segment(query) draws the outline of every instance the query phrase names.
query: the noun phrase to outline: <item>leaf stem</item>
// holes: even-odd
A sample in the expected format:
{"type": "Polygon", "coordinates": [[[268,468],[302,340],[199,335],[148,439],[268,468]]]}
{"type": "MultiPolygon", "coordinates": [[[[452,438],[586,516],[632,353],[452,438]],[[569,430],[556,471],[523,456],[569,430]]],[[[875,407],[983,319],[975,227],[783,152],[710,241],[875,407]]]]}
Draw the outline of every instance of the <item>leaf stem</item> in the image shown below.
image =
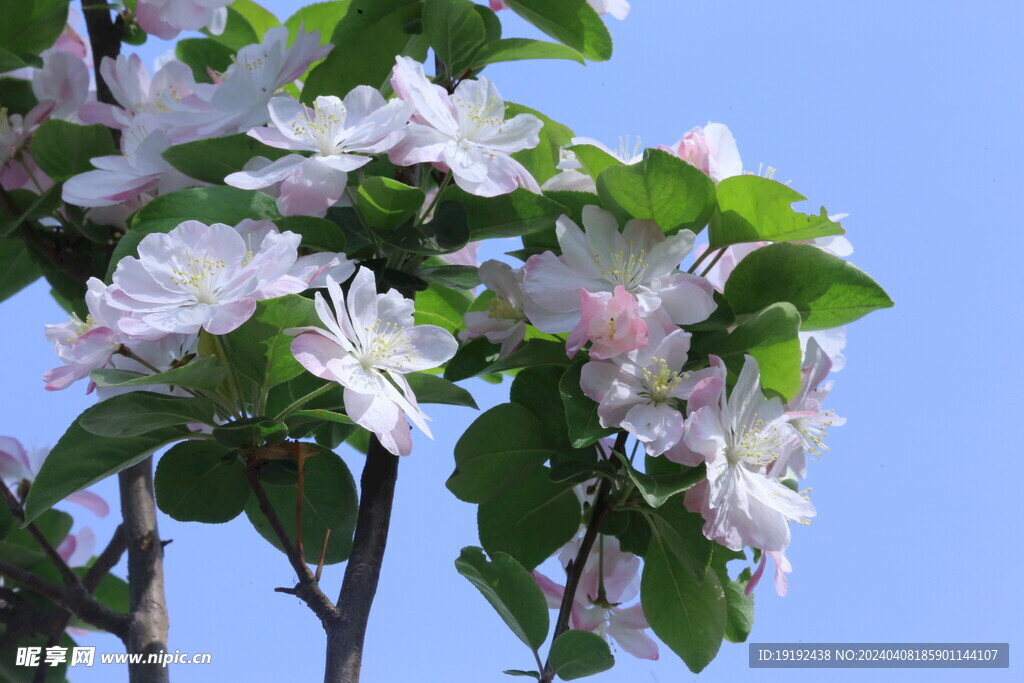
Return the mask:
{"type": "Polygon", "coordinates": [[[277,415],[274,420],[279,422],[289,416],[292,412],[311,400],[335,388],[338,386],[332,383],[328,383],[297,399],[290,404],[277,415]]]}

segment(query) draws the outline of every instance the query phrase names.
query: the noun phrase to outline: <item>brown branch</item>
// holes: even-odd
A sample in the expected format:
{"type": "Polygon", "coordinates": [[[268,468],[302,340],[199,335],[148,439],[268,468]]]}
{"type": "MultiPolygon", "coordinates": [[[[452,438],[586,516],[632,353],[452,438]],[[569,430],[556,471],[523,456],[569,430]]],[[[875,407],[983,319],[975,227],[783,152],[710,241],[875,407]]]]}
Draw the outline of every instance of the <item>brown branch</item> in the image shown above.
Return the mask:
{"type": "MultiPolygon", "coordinates": [[[[131,619],[126,648],[129,653],[146,655],[162,653],[167,650],[168,624],[163,569],[163,547],[159,535],[153,486],[152,457],[148,458],[118,473],[123,524],[127,554],[130,611],[131,619]]],[[[157,664],[129,664],[129,679],[131,683],[165,683],[169,680],[168,669],[157,664]]]]}
{"type": "MultiPolygon", "coordinates": [[[[81,587],[81,583],[79,578],[45,536],[33,522],[25,525],[28,532],[34,539],[42,551],[53,563],[65,584],[70,587],[75,586],[81,587]]],[[[5,486],[0,483],[0,492],[15,519],[19,522],[24,523],[25,519],[24,509],[14,494],[5,486]]]]}
{"type": "Polygon", "coordinates": [[[363,645],[371,607],[378,585],[390,522],[399,458],[386,450],[374,435],[371,439],[360,483],[360,501],[355,534],[338,602],[341,609],[339,618],[328,627],[327,659],[325,670],[325,683],[357,683],[360,675],[363,645]]]}
{"type": "Polygon", "coordinates": [[[49,600],[73,614],[87,623],[113,634],[124,640],[128,637],[130,616],[111,610],[98,603],[82,586],[69,586],[63,587],[45,580],[33,573],[0,559],[0,574],[49,600]]]}
{"type": "Polygon", "coordinates": [[[92,50],[98,101],[107,104],[117,104],[111,92],[102,75],[101,66],[104,57],[116,59],[120,51],[124,27],[123,17],[119,14],[115,18],[111,17],[110,10],[101,4],[90,5],[83,0],[83,12],[92,50]]]}
{"type": "Polygon", "coordinates": [[[270,524],[298,578],[298,584],[293,588],[278,588],[274,591],[294,595],[303,600],[317,616],[326,629],[329,623],[338,618],[338,609],[321,590],[317,581],[300,553],[289,537],[280,518],[275,511],[260,482],[257,466],[253,460],[246,465],[246,474],[251,488],[255,494],[261,511],[270,524]]]}

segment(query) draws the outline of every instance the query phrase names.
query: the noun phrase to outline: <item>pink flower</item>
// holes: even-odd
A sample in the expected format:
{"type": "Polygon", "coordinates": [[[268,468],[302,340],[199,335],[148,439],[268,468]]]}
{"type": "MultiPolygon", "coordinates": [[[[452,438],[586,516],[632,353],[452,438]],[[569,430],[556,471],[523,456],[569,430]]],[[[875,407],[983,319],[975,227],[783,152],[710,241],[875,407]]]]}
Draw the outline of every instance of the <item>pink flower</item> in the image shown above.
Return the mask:
{"type": "MultiPolygon", "coordinates": [[[[33,482],[43,462],[50,452],[48,448],[27,451],[20,442],[12,437],[0,436],[0,482],[16,489],[24,482],[33,482]]],[[[109,507],[105,500],[96,494],[88,491],[78,491],[68,496],[66,500],[80,505],[100,517],[109,515],[109,507]]]]}
{"type": "Polygon", "coordinates": [[[458,345],[451,333],[435,325],[413,325],[413,302],[394,290],[378,295],[373,272],[366,268],[357,271],[346,297],[332,277],[327,279],[327,289],[334,305],[332,313],[320,291],[315,294],[316,310],[326,328],[308,327],[285,330],[296,336],[291,345],[292,354],[311,374],[343,385],[345,411],[356,423],[375,434],[386,449],[397,455],[408,455],[412,448],[410,428],[404,417],[410,418],[425,434],[432,438],[427,422],[428,418],[419,407],[405,374],[438,367],[454,355],[458,345]]]}
{"type": "MultiPolygon", "coordinates": [[[[152,127],[170,128],[173,122],[169,114],[181,108],[198,92],[207,91],[213,87],[207,84],[197,84],[189,67],[182,62],[172,59],[165,62],[151,78],[148,70],[137,54],[119,55],[116,59],[104,58],[100,67],[100,72],[120,107],[98,102],[89,102],[81,108],[81,117],[88,123],[100,123],[109,127],[123,129],[128,128],[135,116],[146,114],[151,115],[152,127]]],[[[183,139],[174,142],[187,141],[183,139]]]]}
{"type": "Polygon", "coordinates": [[[225,28],[227,17],[226,7],[234,0],[137,0],[137,18],[139,25],[145,32],[164,40],[170,40],[177,36],[180,31],[196,31],[207,27],[215,35],[221,34],[225,28]]]}
{"type": "MultiPolygon", "coordinates": [[[[640,584],[640,560],[634,555],[620,550],[618,539],[613,536],[600,536],[587,559],[574,598],[570,619],[573,628],[591,631],[616,642],[622,649],[639,658],[658,660],[658,645],[644,632],[649,626],[639,602],[629,607],[621,606],[638,596],[640,584]]],[[[544,594],[550,609],[559,609],[564,593],[564,586],[557,584],[539,571],[534,571],[532,575],[544,594]]],[[[560,565],[567,567],[570,560],[574,560],[579,551],[581,537],[577,536],[558,552],[560,565]]]]}
{"type": "Polygon", "coordinates": [[[566,343],[567,353],[571,357],[588,342],[592,342],[590,357],[597,360],[604,360],[646,346],[648,342],[648,327],[640,315],[638,301],[621,285],[617,285],[613,293],[605,292],[592,293],[584,289],[580,289],[581,319],[570,335],[566,343]]]}
{"type": "Polygon", "coordinates": [[[496,87],[484,77],[477,80],[463,80],[452,95],[426,78],[421,64],[408,57],[398,56],[393,71],[392,84],[397,95],[415,107],[415,112],[404,139],[391,150],[390,159],[397,164],[432,163],[452,173],[456,184],[465,191],[478,196],[489,197],[509,193],[521,186],[539,192],[536,181],[522,165],[511,157],[512,153],[537,146],[542,122],[531,114],[520,114],[505,121],[505,105],[496,87]]]}
{"type": "Polygon", "coordinates": [[[412,107],[401,100],[386,102],[377,90],[368,86],[358,86],[342,100],[333,96],[316,97],[313,109],[309,109],[290,96],[284,95],[273,98],[269,104],[270,117],[275,127],[251,129],[249,135],[272,147],[314,153],[308,157],[298,154],[287,155],[259,169],[233,173],[224,178],[227,184],[246,189],[259,189],[281,182],[277,205],[283,215],[308,215],[321,216],[343,196],[349,173],[372,161],[370,154],[386,152],[402,138],[412,107]]]}
{"type": "Polygon", "coordinates": [[[480,280],[494,295],[486,311],[475,311],[464,314],[463,318],[466,329],[459,333],[459,338],[464,341],[484,336],[493,344],[501,344],[500,357],[504,357],[515,351],[524,339],[526,330],[526,318],[523,313],[524,296],[522,290],[522,270],[514,270],[507,264],[494,260],[488,260],[479,267],[480,280]]]}
{"type": "Polygon", "coordinates": [[[716,182],[743,173],[742,164],[737,145],[730,131],[726,125],[718,123],[709,123],[703,127],[698,126],[688,132],[672,147],[660,147],[701,170],[716,182]]]}
{"type": "Polygon", "coordinates": [[[237,328],[251,316],[258,300],[305,290],[305,283],[293,278],[280,282],[295,265],[300,236],[291,232],[267,234],[254,254],[235,228],[222,224],[205,225],[197,221],[186,221],[167,233],[152,233],[143,238],[138,247],[139,257],[126,257],[119,262],[113,276],[113,282],[106,294],[106,301],[111,307],[134,314],[119,321],[119,328],[128,335],[167,333],[195,334],[202,328],[213,334],[225,334],[237,328]]]}

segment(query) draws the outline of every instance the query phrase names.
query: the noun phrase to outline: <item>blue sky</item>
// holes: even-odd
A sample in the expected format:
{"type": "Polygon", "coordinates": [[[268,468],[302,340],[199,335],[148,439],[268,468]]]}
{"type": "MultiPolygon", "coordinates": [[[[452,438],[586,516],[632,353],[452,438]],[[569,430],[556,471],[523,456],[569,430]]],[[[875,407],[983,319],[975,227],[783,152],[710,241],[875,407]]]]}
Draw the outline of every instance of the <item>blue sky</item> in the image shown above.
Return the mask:
{"type": "MultiPolygon", "coordinates": [[[[830,451],[811,465],[808,481],[819,514],[810,527],[794,529],[789,597],[777,598],[766,582],[758,592],[753,642],[1010,642],[1015,649],[1022,639],[1017,572],[1023,563],[1017,506],[1024,469],[1015,430],[1020,424],[1018,345],[1022,330],[1021,133],[1024,105],[1018,68],[1024,59],[1024,10],[1015,2],[743,1],[637,0],[626,22],[608,21],[617,45],[612,62],[584,67],[570,62],[519,62],[487,70],[506,99],[535,107],[583,134],[616,146],[619,136],[640,136],[645,145],[672,144],[691,127],[715,120],[730,125],[749,170],[764,162],[809,199],[805,211],[849,212],[844,224],[856,250],[851,260],[886,286],[897,307],[872,315],[850,327],[846,369],[837,375],[830,405],[849,422],[829,439],[830,451]]],[[[474,507],[455,500],[442,485],[452,469],[451,447],[474,416],[468,409],[431,407],[437,440],[418,439],[414,454],[402,461],[388,553],[367,640],[363,681],[367,683],[444,680],[455,683],[505,680],[504,668],[530,668],[531,656],[451,564],[462,546],[477,544],[474,507]]],[[[294,580],[286,560],[240,519],[223,526],[185,525],[160,517],[165,539],[172,650],[213,653],[213,665],[174,670],[177,681],[317,680],[322,666],[323,631],[300,601],[271,591],[294,580]]],[[[2,372],[6,408],[0,415],[0,432],[39,446],[54,443],[77,413],[92,403],[79,385],[58,394],[43,392],[41,374],[56,363],[41,328],[64,317],[39,283],[0,306],[6,360],[2,372]]],[[[725,644],[702,680],[813,681],[821,676],[814,670],[749,670],[746,645],[725,644]]],[[[1010,681],[1011,671],[831,670],[828,678],[840,681],[1010,681]]],[[[621,654],[615,669],[591,680],[672,682],[696,679],[666,647],[659,662],[649,663],[621,654]]],[[[470,385],[488,405],[505,399],[505,386],[470,385]]],[[[105,541],[116,522],[75,514],[105,541]]],[[[73,669],[72,681],[110,681],[111,671],[73,669]]],[[[102,651],[121,651],[120,643],[108,635],[82,638],[102,651]]],[[[506,36],[535,34],[505,12],[506,36]]],[[[342,569],[325,569],[327,593],[336,594],[342,569]]],[[[300,5],[276,0],[267,4],[283,19],[300,5]]],[[[116,484],[105,481],[96,490],[116,501],[116,484]]],[[[148,60],[163,50],[148,44],[141,51],[148,60]]],[[[360,457],[344,455],[358,478],[360,457]]]]}

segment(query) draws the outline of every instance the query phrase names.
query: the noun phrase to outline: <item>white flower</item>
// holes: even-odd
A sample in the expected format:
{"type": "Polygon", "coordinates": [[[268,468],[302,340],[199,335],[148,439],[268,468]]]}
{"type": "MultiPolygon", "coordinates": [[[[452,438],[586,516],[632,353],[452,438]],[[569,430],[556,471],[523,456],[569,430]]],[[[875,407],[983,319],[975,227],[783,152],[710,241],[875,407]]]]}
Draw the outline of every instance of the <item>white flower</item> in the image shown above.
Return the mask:
{"type": "Polygon", "coordinates": [[[704,320],[716,307],[711,286],[704,279],[678,271],[678,264],[693,247],[694,234],[687,229],[667,238],[659,227],[651,221],[631,220],[620,234],[616,219],[608,212],[595,206],[588,206],[583,209],[584,232],[565,215],[556,222],[556,235],[562,251],[561,257],[549,252],[531,256],[524,267],[524,290],[529,300],[525,310],[532,324],[546,333],[563,333],[572,330],[581,318],[580,290],[613,292],[619,284],[638,299],[641,314],[646,317],[662,309],[674,324],[688,324],[704,320]]]}
{"type": "Polygon", "coordinates": [[[467,312],[463,317],[466,329],[458,334],[463,341],[484,336],[492,344],[501,344],[500,357],[505,357],[514,351],[524,340],[526,329],[526,319],[522,309],[525,297],[522,291],[522,270],[514,270],[507,264],[494,260],[488,260],[479,267],[479,274],[481,281],[494,295],[486,311],[467,312]]]}
{"type": "Polygon", "coordinates": [[[267,234],[254,254],[235,228],[222,224],[205,225],[197,221],[186,221],[166,234],[154,233],[143,238],[138,247],[139,258],[127,257],[119,262],[105,299],[113,307],[135,315],[118,321],[120,329],[127,334],[138,335],[156,331],[193,334],[202,328],[213,334],[226,334],[243,324],[254,312],[257,300],[305,290],[306,284],[295,278],[283,280],[295,265],[300,237],[292,232],[267,234]]]}
{"type": "MultiPolygon", "coordinates": [[[[805,523],[817,513],[810,502],[787,487],[768,472],[768,468],[795,444],[779,398],[764,398],[759,386],[760,374],[756,358],[746,356],[744,365],[733,391],[727,396],[723,387],[719,399],[697,407],[690,400],[683,444],[667,454],[672,459],[691,466],[704,462],[707,467],[707,480],[688,490],[684,501],[688,509],[701,514],[705,521],[704,536],[734,550],[739,550],[746,544],[769,552],[786,549],[790,540],[789,520],[805,523]]],[[[714,365],[721,368],[720,360],[712,356],[714,365]]]]}
{"type": "Polygon", "coordinates": [[[311,110],[288,95],[274,97],[268,105],[274,128],[252,128],[249,135],[272,147],[314,153],[309,157],[292,153],[259,169],[233,173],[224,178],[227,184],[246,189],[259,189],[281,182],[277,205],[283,215],[308,215],[321,216],[342,197],[347,183],[347,174],[371,161],[369,154],[386,152],[400,140],[413,107],[399,99],[387,103],[377,90],[368,86],[358,86],[342,100],[333,96],[317,97],[311,110]]]}
{"type": "Polygon", "coordinates": [[[590,361],[582,367],[580,384],[585,394],[598,403],[598,415],[602,427],[623,427],[644,444],[649,455],[656,456],[673,447],[683,437],[684,419],[674,401],[688,399],[694,387],[689,374],[681,372],[689,350],[690,334],[678,328],[666,336],[658,325],[649,328],[649,345],[604,361],[590,361]]]}
{"type": "Polygon", "coordinates": [[[358,424],[376,434],[382,445],[395,455],[408,455],[412,447],[410,429],[403,416],[408,416],[424,433],[433,438],[426,423],[429,418],[420,409],[405,374],[437,367],[453,357],[458,345],[454,337],[444,329],[433,325],[413,325],[414,303],[394,290],[378,295],[372,270],[364,268],[358,270],[346,297],[332,277],[327,279],[327,288],[335,308],[333,314],[322,295],[318,291],[315,298],[317,313],[327,329],[313,327],[297,328],[286,332],[297,335],[291,346],[293,355],[308,371],[321,378],[340,383],[344,388],[345,412],[358,424]]]}
{"type": "Polygon", "coordinates": [[[390,157],[395,164],[435,163],[450,169],[457,185],[471,194],[487,197],[509,193],[521,186],[539,192],[537,183],[525,168],[511,157],[511,153],[538,146],[542,121],[531,114],[520,114],[505,121],[505,105],[496,87],[486,78],[462,81],[451,96],[441,87],[433,84],[425,77],[422,65],[411,58],[398,56],[392,81],[396,95],[414,104],[415,112],[404,140],[391,150],[390,157]]]}

